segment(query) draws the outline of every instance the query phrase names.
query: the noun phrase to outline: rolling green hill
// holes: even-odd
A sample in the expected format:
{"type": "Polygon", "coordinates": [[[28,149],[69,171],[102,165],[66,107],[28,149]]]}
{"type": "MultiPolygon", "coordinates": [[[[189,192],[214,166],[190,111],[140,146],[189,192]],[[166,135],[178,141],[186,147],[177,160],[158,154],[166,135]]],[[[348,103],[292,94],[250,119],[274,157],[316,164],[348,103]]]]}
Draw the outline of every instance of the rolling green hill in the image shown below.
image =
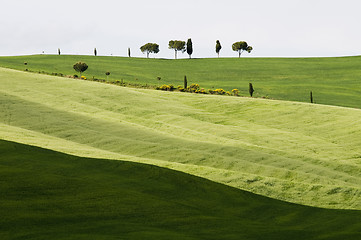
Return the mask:
{"type": "Polygon", "coordinates": [[[29,239],[68,239],[180,239],[184,240],[215,239],[219,240],[246,239],[273,239],[277,240],[302,239],[325,239],[330,240],[361,239],[361,211],[319,209],[291,204],[263,197],[182,173],[149,165],[120,161],[113,161],[98,159],[81,158],[26,145],[0,140],[0,189],[1,201],[0,236],[1,240],[29,239]]]}
{"type": "Polygon", "coordinates": [[[186,74],[190,83],[197,83],[206,90],[220,88],[230,91],[235,88],[239,89],[241,95],[248,96],[248,83],[252,82],[255,88],[257,97],[265,97],[275,99],[309,102],[310,91],[313,91],[314,98],[317,103],[322,104],[361,108],[361,57],[321,58],[246,58],[236,59],[232,58],[210,59],[187,59],[177,60],[110,57],[75,56],[34,55],[34,56],[0,57],[0,66],[22,70],[28,69],[32,71],[44,71],[48,73],[60,73],[70,75],[77,73],[71,68],[76,61],[84,61],[89,65],[89,69],[83,74],[89,78],[95,77],[105,79],[105,72],[110,70],[111,74],[109,80],[123,80],[130,83],[154,85],[171,84],[175,86],[183,85],[183,79],[186,74]],[[26,67],[23,62],[27,62],[26,67]],[[157,80],[158,76],[162,80],[157,80]]]}
{"type": "Polygon", "coordinates": [[[2,139],[33,145],[85,157],[119,159],[156,165],[203,177],[224,184],[281,200],[321,207],[334,208],[361,209],[361,149],[361,110],[320,105],[284,101],[164,92],[144,89],[134,89],[93,82],[62,78],[4,69],[0,69],[0,135],[2,139]]]}

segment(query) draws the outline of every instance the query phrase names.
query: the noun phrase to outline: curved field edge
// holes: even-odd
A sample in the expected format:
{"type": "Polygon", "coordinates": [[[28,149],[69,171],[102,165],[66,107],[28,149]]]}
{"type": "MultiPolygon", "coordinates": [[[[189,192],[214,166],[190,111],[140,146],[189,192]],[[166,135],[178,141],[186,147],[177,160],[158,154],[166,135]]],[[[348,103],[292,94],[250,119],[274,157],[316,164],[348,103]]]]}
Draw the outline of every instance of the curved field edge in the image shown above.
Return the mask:
{"type": "Polygon", "coordinates": [[[50,74],[60,74],[68,75],[79,74],[71,68],[75,62],[82,61],[87,63],[90,67],[83,74],[89,79],[93,78],[106,79],[105,72],[110,72],[109,81],[124,81],[130,84],[138,84],[146,86],[153,85],[172,84],[176,87],[183,86],[184,74],[188,79],[188,85],[196,83],[206,90],[211,89],[224,88],[227,92],[238,88],[241,96],[249,96],[248,85],[251,81],[255,89],[255,96],[275,99],[310,102],[310,90],[316,103],[322,104],[361,108],[361,88],[359,82],[361,75],[361,57],[313,58],[242,58],[198,59],[183,59],[177,60],[155,59],[112,57],[76,56],[66,55],[62,56],[46,55],[34,55],[32,56],[0,57],[0,66],[21,70],[27,70],[37,72],[46,72],[50,74]]]}
{"type": "Polygon", "coordinates": [[[132,89],[97,83],[25,73],[2,69],[0,73],[1,88],[0,93],[1,109],[0,113],[1,125],[0,131],[3,139],[25,143],[82,156],[121,159],[146,163],[167,167],[210,179],[211,180],[278,199],[320,207],[360,209],[360,170],[361,158],[360,150],[361,110],[318,105],[257,99],[199,95],[163,92],[139,89],[132,89]]]}
{"type": "Polygon", "coordinates": [[[292,204],[256,195],[187,174],[149,165],[120,161],[112,161],[101,159],[82,158],[27,145],[0,140],[0,174],[1,178],[0,185],[2,216],[0,220],[0,239],[50,239],[89,239],[119,239],[119,237],[129,239],[261,239],[344,239],[358,239],[361,235],[361,211],[320,209],[292,204]]]}

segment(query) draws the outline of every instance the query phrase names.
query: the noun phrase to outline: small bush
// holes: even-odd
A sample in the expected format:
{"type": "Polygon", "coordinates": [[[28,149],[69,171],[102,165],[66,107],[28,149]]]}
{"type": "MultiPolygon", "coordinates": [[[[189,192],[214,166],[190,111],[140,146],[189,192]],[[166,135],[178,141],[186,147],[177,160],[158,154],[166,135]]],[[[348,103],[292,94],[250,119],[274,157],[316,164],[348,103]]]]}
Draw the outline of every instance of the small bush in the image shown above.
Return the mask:
{"type": "Polygon", "coordinates": [[[233,95],[235,96],[239,96],[239,90],[237,89],[233,89],[232,92],[233,95]]]}
{"type": "Polygon", "coordinates": [[[181,86],[180,85],[177,87],[178,91],[183,92],[185,92],[185,89],[181,86]]]}
{"type": "Polygon", "coordinates": [[[163,84],[162,86],[155,88],[158,90],[169,91],[173,91],[175,89],[173,85],[169,85],[163,84]]]}
{"type": "Polygon", "coordinates": [[[196,93],[203,94],[207,94],[207,93],[204,88],[201,89],[196,91],[196,93]]]}
{"type": "Polygon", "coordinates": [[[73,75],[74,78],[78,78],[78,75],[76,74],[73,75]]]}
{"type": "Polygon", "coordinates": [[[226,92],[222,89],[217,89],[213,91],[215,92],[213,93],[220,95],[224,95],[226,92]]]}
{"type": "Polygon", "coordinates": [[[195,92],[199,91],[200,87],[199,84],[191,84],[188,88],[187,86],[187,90],[190,92],[195,92]]]}
{"type": "Polygon", "coordinates": [[[88,79],[84,76],[81,76],[81,79],[86,80],[88,79]]]}

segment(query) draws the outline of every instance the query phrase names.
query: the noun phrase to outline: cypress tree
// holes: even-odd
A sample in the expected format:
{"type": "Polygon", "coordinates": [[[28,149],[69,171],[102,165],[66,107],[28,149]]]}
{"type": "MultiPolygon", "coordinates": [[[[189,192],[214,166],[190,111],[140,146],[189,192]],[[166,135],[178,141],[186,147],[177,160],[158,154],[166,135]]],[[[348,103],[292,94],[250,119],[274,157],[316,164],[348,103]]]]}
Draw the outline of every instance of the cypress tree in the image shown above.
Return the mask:
{"type": "Polygon", "coordinates": [[[61,51],[59,47],[58,50],[58,55],[61,55],[61,51]]]}
{"type": "Polygon", "coordinates": [[[219,59],[219,53],[222,47],[219,40],[217,40],[216,43],[216,52],[218,56],[219,59]]]}
{"type": "Polygon", "coordinates": [[[128,50],[128,57],[131,57],[131,51],[129,47],[128,50]]]}
{"type": "Polygon", "coordinates": [[[186,50],[188,54],[190,59],[191,59],[191,54],[192,56],[193,50],[192,41],[190,37],[187,41],[187,45],[186,50]]]}
{"type": "Polygon", "coordinates": [[[249,91],[251,98],[253,96],[254,90],[252,83],[249,83],[249,91]]]}
{"type": "Polygon", "coordinates": [[[187,78],[188,77],[184,76],[184,89],[187,89],[187,78]]]}
{"type": "Polygon", "coordinates": [[[310,102],[313,103],[313,95],[311,90],[310,93],[310,102]]]}
{"type": "Polygon", "coordinates": [[[97,56],[97,50],[98,49],[94,48],[94,55],[97,56]]]}

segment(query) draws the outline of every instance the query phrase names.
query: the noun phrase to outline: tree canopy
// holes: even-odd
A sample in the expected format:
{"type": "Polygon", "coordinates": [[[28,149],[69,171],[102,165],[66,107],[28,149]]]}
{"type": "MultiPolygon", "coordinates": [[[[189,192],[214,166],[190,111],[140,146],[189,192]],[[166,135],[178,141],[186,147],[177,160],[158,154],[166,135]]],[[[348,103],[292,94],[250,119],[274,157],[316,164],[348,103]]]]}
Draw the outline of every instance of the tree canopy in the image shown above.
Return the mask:
{"type": "Polygon", "coordinates": [[[184,53],[186,49],[185,48],[185,43],[186,45],[185,41],[175,40],[170,40],[169,43],[169,49],[174,49],[175,51],[175,59],[177,59],[177,51],[182,51],[182,53],[184,53]]]}
{"type": "Polygon", "coordinates": [[[190,37],[187,41],[186,50],[189,56],[190,59],[193,52],[193,50],[192,41],[190,37]]]}
{"type": "Polygon", "coordinates": [[[159,45],[155,43],[148,43],[140,47],[140,49],[143,53],[146,52],[147,56],[148,59],[149,57],[149,53],[155,53],[155,54],[159,52],[160,51],[159,49],[159,45]]]}
{"type": "Polygon", "coordinates": [[[247,51],[249,53],[254,49],[246,43],[248,42],[242,41],[240,41],[238,42],[233,43],[232,48],[233,51],[237,51],[239,55],[239,57],[241,56],[242,52],[247,51]]]}
{"type": "Polygon", "coordinates": [[[88,65],[86,63],[82,62],[78,62],[73,65],[74,70],[75,70],[81,74],[88,69],[88,65]]]}

